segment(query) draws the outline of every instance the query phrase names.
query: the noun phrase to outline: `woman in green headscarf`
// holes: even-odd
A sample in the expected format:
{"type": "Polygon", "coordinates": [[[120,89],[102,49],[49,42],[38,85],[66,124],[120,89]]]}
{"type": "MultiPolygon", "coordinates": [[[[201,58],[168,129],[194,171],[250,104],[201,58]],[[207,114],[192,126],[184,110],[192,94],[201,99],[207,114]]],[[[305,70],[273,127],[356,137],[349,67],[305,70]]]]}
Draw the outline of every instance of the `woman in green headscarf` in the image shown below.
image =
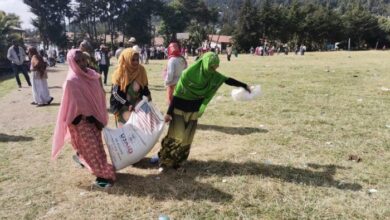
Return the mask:
{"type": "Polygon", "coordinates": [[[183,72],[177,84],[165,120],[166,122],[170,122],[168,133],[161,143],[162,147],[158,154],[160,169],[171,167],[176,169],[180,167],[180,164],[188,158],[189,153],[197,125],[197,120],[204,112],[208,104],[220,86],[224,83],[233,86],[242,87],[250,92],[248,85],[232,78],[228,78],[215,70],[219,67],[219,60],[218,55],[212,52],[208,52],[186,69],[183,72]]]}

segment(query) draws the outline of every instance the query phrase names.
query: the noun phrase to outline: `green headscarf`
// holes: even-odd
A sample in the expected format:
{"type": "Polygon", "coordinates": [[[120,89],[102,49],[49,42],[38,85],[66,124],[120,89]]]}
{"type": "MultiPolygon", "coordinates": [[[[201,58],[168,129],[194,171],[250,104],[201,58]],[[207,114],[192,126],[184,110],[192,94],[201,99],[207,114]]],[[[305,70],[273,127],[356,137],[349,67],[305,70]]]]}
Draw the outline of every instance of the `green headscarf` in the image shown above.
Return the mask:
{"type": "Polygon", "coordinates": [[[203,114],[205,109],[207,105],[215,94],[219,87],[226,81],[227,77],[212,69],[213,66],[218,66],[220,61],[216,53],[211,52],[207,52],[198,60],[190,66],[185,70],[183,72],[177,84],[174,92],[174,96],[187,100],[198,100],[203,98],[202,104],[199,110],[199,117],[203,114]]]}

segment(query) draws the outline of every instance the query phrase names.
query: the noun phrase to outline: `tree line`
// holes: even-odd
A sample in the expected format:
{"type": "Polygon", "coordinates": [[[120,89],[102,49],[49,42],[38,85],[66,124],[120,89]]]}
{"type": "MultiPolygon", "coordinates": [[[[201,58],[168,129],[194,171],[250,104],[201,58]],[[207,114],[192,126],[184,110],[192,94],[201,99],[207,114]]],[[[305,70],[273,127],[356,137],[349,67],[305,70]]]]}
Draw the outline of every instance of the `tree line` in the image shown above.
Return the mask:
{"type": "Polygon", "coordinates": [[[66,47],[69,40],[75,43],[86,36],[94,43],[100,43],[99,35],[109,35],[112,43],[119,33],[123,33],[127,37],[135,37],[140,44],[150,44],[153,35],[162,34],[167,41],[176,38],[176,33],[183,32],[187,30],[193,30],[193,34],[191,39],[195,44],[199,44],[207,36],[206,33],[211,29],[209,24],[216,21],[216,12],[206,6],[203,1],[195,0],[177,0],[169,3],[161,0],[118,0],[114,1],[108,0],[24,0],[24,3],[28,5],[33,13],[37,16],[32,22],[33,26],[38,29],[40,37],[45,45],[52,43],[62,47],[66,47]],[[67,39],[66,31],[78,33],[79,34],[72,39],[67,39]]]}
{"type": "Polygon", "coordinates": [[[287,5],[278,5],[269,0],[264,0],[261,5],[256,5],[249,0],[245,0],[244,5],[239,9],[237,27],[233,33],[240,48],[247,51],[251,46],[256,46],[262,43],[260,39],[266,39],[272,42],[287,43],[293,46],[303,44],[307,45],[310,50],[321,50],[326,49],[327,45],[337,42],[346,47],[350,38],[352,48],[360,49],[371,48],[377,48],[390,43],[390,18],[374,14],[364,7],[364,5],[359,3],[346,5],[343,9],[331,7],[331,4],[315,4],[315,2],[304,3],[297,1],[293,1],[287,5]]]}
{"type": "Polygon", "coordinates": [[[156,35],[162,35],[166,42],[175,39],[176,33],[189,32],[190,38],[186,43],[196,47],[207,38],[208,34],[232,35],[239,50],[247,51],[252,46],[258,46],[266,41],[271,42],[295,45],[306,44],[310,50],[319,50],[326,49],[327,44],[338,42],[345,44],[351,38],[352,47],[357,49],[379,47],[390,43],[390,21],[388,17],[390,3],[386,0],[315,0],[311,1],[293,0],[203,0],[115,0],[23,0],[37,17],[31,21],[45,45],[54,44],[60,47],[69,47],[69,42],[74,45],[83,38],[88,37],[93,43],[98,44],[103,40],[98,37],[109,35],[112,42],[121,32],[127,37],[135,37],[140,44],[150,44],[152,38],[156,35]],[[67,31],[79,33],[69,40],[66,35],[67,31]]]}

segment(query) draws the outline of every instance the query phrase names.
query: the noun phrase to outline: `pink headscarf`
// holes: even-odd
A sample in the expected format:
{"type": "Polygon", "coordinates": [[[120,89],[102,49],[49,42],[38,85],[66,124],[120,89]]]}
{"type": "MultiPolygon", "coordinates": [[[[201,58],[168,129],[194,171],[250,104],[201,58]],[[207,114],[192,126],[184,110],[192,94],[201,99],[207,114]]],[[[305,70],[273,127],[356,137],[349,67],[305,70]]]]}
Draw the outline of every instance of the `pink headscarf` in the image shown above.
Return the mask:
{"type": "Polygon", "coordinates": [[[68,127],[78,115],[93,116],[100,122],[106,125],[108,121],[108,115],[106,105],[105,94],[100,84],[100,75],[93,70],[88,68],[88,72],[84,72],[78,65],[75,60],[76,52],[81,51],[78,49],[71,49],[67,55],[67,61],[70,67],[68,73],[65,83],[63,85],[63,95],[60,108],[58,114],[56,126],[54,133],[51,158],[56,159],[66,140],[69,140],[70,136],[68,129],[68,127]]]}

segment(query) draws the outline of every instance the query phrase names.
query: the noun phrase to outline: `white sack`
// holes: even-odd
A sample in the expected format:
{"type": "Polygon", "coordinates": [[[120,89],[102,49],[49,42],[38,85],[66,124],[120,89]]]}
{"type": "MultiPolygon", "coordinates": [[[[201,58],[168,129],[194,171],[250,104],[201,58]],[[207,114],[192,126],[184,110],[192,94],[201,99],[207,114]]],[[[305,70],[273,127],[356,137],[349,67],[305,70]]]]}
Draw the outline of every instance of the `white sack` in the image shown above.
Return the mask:
{"type": "Polygon", "coordinates": [[[257,86],[250,86],[251,92],[251,93],[248,92],[243,88],[242,87],[238,88],[232,90],[231,95],[234,101],[247,101],[252,100],[257,97],[261,95],[261,86],[259,85],[255,85],[257,86]]]}
{"type": "Polygon", "coordinates": [[[129,119],[125,125],[121,128],[114,129],[108,128],[103,129],[104,138],[108,148],[112,163],[116,170],[119,170],[124,168],[139,161],[151,150],[158,140],[164,129],[164,120],[163,116],[155,106],[145,98],[137,104],[129,119]]]}

